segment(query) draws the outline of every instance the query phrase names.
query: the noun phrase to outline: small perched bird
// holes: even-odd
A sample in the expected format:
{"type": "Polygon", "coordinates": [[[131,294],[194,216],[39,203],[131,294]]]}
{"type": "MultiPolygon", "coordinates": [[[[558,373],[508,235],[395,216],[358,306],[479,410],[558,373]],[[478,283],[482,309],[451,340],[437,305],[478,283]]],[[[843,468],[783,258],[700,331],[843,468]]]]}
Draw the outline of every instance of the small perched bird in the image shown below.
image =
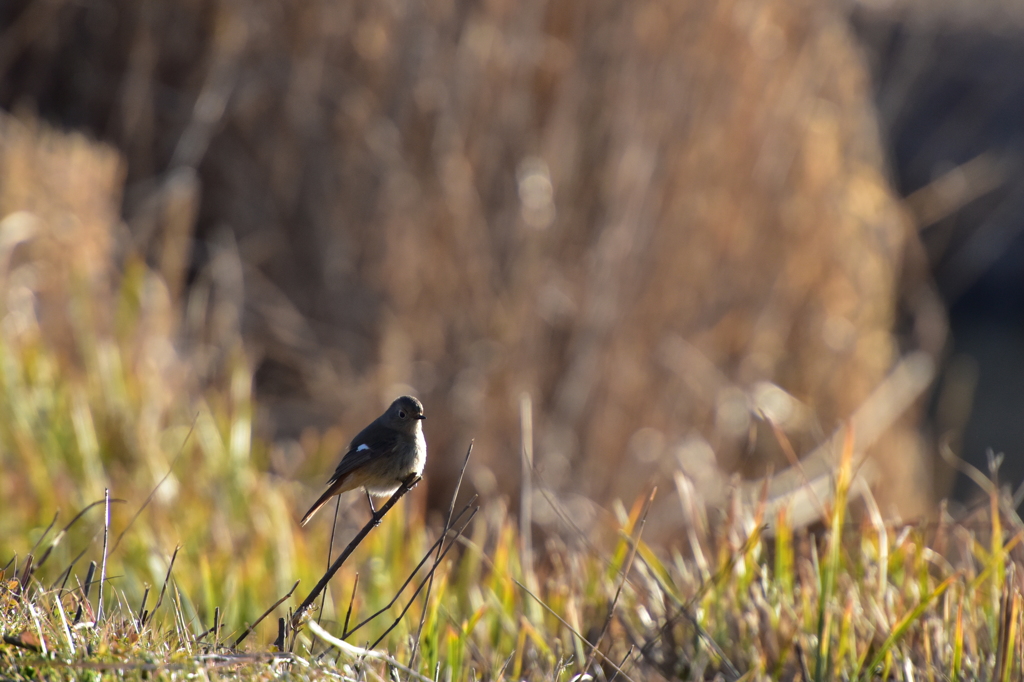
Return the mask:
{"type": "Polygon", "coordinates": [[[368,495],[391,496],[411,474],[421,475],[424,467],[427,451],[421,423],[425,419],[422,403],[412,396],[404,396],[395,400],[385,412],[356,435],[328,483],[328,487],[301,519],[302,526],[332,497],[363,486],[368,495]]]}

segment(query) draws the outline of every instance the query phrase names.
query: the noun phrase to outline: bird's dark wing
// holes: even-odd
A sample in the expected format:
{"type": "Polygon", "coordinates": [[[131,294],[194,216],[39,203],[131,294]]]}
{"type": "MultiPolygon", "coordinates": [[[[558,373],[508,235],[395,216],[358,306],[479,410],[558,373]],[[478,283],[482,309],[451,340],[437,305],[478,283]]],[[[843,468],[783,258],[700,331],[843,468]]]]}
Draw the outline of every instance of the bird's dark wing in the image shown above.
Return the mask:
{"type": "Polygon", "coordinates": [[[375,431],[376,437],[368,440],[367,435],[368,428],[363,430],[352,442],[350,448],[342,459],[328,483],[332,483],[368,464],[372,461],[391,452],[399,445],[402,434],[391,429],[379,429],[375,431]]]}
{"type": "Polygon", "coordinates": [[[402,436],[399,432],[389,429],[379,429],[375,431],[364,429],[353,441],[328,483],[328,488],[305,514],[300,522],[304,527],[314,514],[333,496],[363,484],[360,478],[360,471],[374,460],[387,455],[397,447],[402,436]],[[368,439],[368,431],[376,436],[368,439]],[[349,480],[350,475],[354,476],[356,480],[349,480]]]}

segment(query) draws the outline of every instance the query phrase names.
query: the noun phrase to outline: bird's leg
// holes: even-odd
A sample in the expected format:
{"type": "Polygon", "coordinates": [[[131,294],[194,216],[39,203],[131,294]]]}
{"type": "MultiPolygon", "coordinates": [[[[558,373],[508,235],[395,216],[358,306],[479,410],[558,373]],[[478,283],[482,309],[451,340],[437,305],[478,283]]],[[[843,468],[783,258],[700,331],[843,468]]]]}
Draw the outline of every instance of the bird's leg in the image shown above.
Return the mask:
{"type": "Polygon", "coordinates": [[[366,496],[367,501],[369,505],[374,522],[375,527],[380,524],[380,520],[377,516],[377,510],[376,510],[370,494],[367,490],[364,489],[366,496]]]}

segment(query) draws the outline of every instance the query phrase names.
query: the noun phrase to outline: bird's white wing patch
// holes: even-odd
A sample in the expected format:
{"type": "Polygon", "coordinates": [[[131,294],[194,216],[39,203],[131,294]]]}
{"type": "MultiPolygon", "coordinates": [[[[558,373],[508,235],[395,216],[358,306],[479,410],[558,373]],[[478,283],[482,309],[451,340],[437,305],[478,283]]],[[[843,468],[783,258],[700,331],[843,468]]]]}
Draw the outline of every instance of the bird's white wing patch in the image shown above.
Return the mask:
{"type": "Polygon", "coordinates": [[[364,443],[364,444],[359,445],[356,449],[357,453],[359,451],[369,450],[370,449],[369,445],[368,445],[364,443]]]}

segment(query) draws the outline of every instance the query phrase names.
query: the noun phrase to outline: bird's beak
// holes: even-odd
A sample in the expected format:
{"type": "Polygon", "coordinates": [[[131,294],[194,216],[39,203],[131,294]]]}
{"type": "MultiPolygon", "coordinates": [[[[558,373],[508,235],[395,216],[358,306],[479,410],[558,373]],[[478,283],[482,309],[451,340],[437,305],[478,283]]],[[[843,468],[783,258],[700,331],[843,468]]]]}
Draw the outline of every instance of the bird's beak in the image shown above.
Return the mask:
{"type": "Polygon", "coordinates": [[[420,420],[425,420],[426,418],[426,416],[424,415],[420,415],[416,417],[416,418],[420,420]]]}

